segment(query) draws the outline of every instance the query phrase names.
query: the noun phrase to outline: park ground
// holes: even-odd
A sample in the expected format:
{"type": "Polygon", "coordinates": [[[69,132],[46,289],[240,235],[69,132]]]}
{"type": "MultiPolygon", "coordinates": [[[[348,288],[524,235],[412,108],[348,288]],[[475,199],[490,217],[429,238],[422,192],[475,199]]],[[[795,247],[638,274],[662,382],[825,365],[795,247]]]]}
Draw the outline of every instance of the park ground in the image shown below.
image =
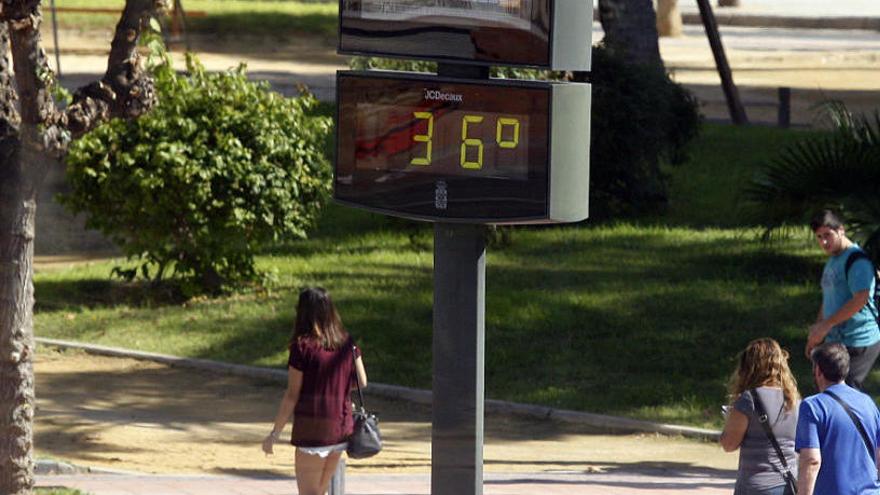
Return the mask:
{"type": "MultiPolygon", "coordinates": [[[[274,456],[264,456],[259,445],[272,423],[283,389],[282,385],[257,380],[170,367],[156,363],[86,354],[80,351],[59,351],[40,345],[35,366],[37,396],[36,443],[38,457],[64,461],[75,466],[162,474],[197,473],[255,476],[289,475],[292,471],[293,448],[285,444],[279,445],[274,456]]],[[[578,473],[672,469],[681,472],[729,471],[736,468],[737,455],[725,453],[713,442],[646,434],[607,435],[585,426],[499,415],[486,416],[485,468],[487,472],[578,473]]],[[[406,402],[385,400],[367,395],[369,408],[378,412],[386,445],[379,457],[348,462],[351,473],[401,472],[429,472],[431,420],[429,407],[406,402]]]]}
{"type": "MultiPolygon", "coordinates": [[[[41,346],[36,365],[38,404],[36,434],[37,455],[90,467],[154,473],[203,473],[240,475],[291,474],[293,448],[280,445],[275,456],[265,458],[258,445],[267,430],[283,388],[276,384],[165,367],[154,363],[55,351],[41,346]]],[[[489,415],[486,419],[485,463],[487,472],[600,472],[624,468],[632,470],[664,468],[731,472],[736,466],[736,454],[725,454],[711,442],[645,435],[607,435],[574,425],[489,415]]],[[[808,124],[814,120],[813,104],[826,97],[843,98],[856,110],[874,108],[880,94],[880,56],[876,50],[853,50],[849,44],[826,42],[827,49],[807,50],[798,47],[772,49],[739,41],[731,35],[728,56],[753,121],[774,122],[776,87],[793,87],[793,123],[808,124]]],[[[220,70],[246,61],[250,71],[330,77],[335,70],[346,68],[347,60],[335,54],[334,40],[318,36],[289,39],[192,36],[191,44],[209,69],[220,70]]],[[[380,412],[384,436],[390,440],[385,451],[377,458],[349,463],[351,472],[427,472],[430,468],[430,410],[423,406],[370,398],[370,407],[380,412]]],[[[663,56],[675,79],[687,85],[702,101],[704,115],[715,120],[727,117],[708,45],[700,32],[689,27],[684,38],[662,41],[663,56]]],[[[62,65],[67,74],[94,74],[102,71],[111,33],[65,31],[61,33],[62,65]]]]}

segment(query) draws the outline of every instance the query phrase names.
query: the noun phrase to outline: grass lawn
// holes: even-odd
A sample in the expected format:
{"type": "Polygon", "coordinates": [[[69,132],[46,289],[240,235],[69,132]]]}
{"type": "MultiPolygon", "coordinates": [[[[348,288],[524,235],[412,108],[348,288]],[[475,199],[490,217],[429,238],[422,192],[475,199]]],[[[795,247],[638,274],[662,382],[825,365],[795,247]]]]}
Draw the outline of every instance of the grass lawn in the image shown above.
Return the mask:
{"type": "MultiPolygon", "coordinates": [[[[338,4],[335,0],[319,1],[238,0],[182,0],[184,11],[194,13],[187,20],[187,28],[194,33],[205,32],[214,33],[251,34],[284,36],[305,33],[336,37],[338,4]]],[[[65,12],[64,9],[94,8],[99,9],[118,9],[120,13],[126,0],[56,0],[59,27],[63,29],[113,29],[119,17],[119,13],[85,13],[65,12]]],[[[44,2],[45,26],[50,26],[51,19],[48,4],[44,2]]]]}
{"type": "MultiPolygon", "coordinates": [[[[707,125],[688,164],[673,169],[670,214],[661,218],[596,225],[516,228],[511,246],[487,249],[486,386],[488,397],[703,426],[720,425],[719,405],[725,401],[725,383],[737,352],[753,337],[773,336],[789,349],[803,392],[811,392],[808,364],[802,353],[805,331],[819,304],[818,279],[823,259],[806,231],[790,233],[767,246],[758,240],[759,230],[736,221],[737,189],[742,180],[784,143],[805,136],[803,132],[707,125]]],[[[108,271],[122,260],[92,263],[68,269],[37,271],[36,335],[188,356],[267,366],[282,366],[299,287],[321,284],[333,292],[346,325],[362,344],[372,381],[428,388],[431,382],[432,261],[430,224],[413,225],[372,214],[330,205],[311,239],[275,247],[259,259],[260,267],[274,274],[271,291],[192,301],[182,304],[149,302],[138,290],[109,280],[108,271]]]]}
{"type": "Polygon", "coordinates": [[[63,488],[45,488],[35,488],[35,495],[88,495],[87,493],[79,491],[79,490],[63,488]]]}

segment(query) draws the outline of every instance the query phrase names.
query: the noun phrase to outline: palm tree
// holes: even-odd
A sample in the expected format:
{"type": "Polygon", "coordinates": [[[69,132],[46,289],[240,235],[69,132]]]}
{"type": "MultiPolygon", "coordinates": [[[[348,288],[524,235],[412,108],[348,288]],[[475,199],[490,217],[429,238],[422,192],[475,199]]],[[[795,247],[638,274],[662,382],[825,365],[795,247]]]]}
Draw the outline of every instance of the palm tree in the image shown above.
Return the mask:
{"type": "Polygon", "coordinates": [[[874,116],[854,115],[841,103],[835,102],[826,105],[835,128],[831,133],[818,139],[804,140],[786,148],[747,185],[745,192],[748,208],[754,219],[766,227],[768,233],[781,226],[793,224],[805,225],[812,212],[822,208],[832,208],[842,213],[853,236],[871,255],[875,262],[880,261],[880,111],[875,111],[874,116]]]}
{"type": "Polygon", "coordinates": [[[663,63],[660,56],[655,12],[651,0],[598,0],[599,18],[605,34],[604,43],[609,49],[635,63],[655,67],[663,71],[663,63]]]}

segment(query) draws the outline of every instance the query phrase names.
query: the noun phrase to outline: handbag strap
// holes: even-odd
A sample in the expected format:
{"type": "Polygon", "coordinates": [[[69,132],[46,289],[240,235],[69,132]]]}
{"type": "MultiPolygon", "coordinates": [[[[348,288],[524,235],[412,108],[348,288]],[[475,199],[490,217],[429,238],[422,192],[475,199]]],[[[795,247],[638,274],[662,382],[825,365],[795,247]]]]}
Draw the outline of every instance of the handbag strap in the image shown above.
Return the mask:
{"type": "Polygon", "coordinates": [[[356,384],[360,403],[360,408],[363,410],[365,406],[362,390],[359,383],[359,379],[357,375],[356,356],[356,345],[352,344],[351,350],[352,356],[352,360],[353,364],[352,371],[353,378],[356,384]]]}
{"type": "Polygon", "coordinates": [[[775,451],[782,465],[786,472],[783,476],[792,476],[789,466],[769,423],[769,417],[758,394],[756,389],[750,389],[749,392],[753,400],[755,409],[758,414],[758,420],[775,451]]]}
{"type": "Polygon", "coordinates": [[[824,393],[830,396],[842,406],[854,423],[862,438],[871,459],[875,460],[875,454],[873,450],[867,433],[861,421],[848,404],[832,391],[826,389],[824,393]]]}

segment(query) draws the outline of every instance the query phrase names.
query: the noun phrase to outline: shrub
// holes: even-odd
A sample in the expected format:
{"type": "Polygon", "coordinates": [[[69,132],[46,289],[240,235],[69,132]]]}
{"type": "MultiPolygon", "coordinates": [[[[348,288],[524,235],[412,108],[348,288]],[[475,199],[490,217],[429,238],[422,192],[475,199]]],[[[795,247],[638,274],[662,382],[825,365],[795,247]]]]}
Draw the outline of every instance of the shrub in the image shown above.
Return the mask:
{"type": "Polygon", "coordinates": [[[697,100],[681,86],[670,79],[666,73],[656,68],[634,65],[600,45],[593,49],[591,161],[591,216],[595,218],[649,213],[664,209],[668,200],[667,178],[661,171],[660,164],[665,162],[676,165],[686,161],[686,145],[698,134],[700,121],[697,100]]]}
{"type": "MultiPolygon", "coordinates": [[[[670,80],[667,74],[656,68],[633,65],[601,45],[593,48],[590,196],[590,211],[593,219],[655,212],[667,203],[667,179],[659,167],[662,162],[677,164],[686,160],[686,146],[698,133],[700,121],[697,102],[683,87],[670,80]]],[[[435,70],[435,65],[423,62],[363,58],[353,60],[352,68],[427,71],[435,70]]],[[[565,73],[494,67],[491,76],[524,79],[563,79],[565,73]]]]}
{"type": "Polygon", "coordinates": [[[133,121],[116,120],[94,130],[71,147],[67,162],[71,192],[60,199],[72,212],[85,212],[88,226],[104,232],[130,258],[139,260],[139,273],[157,282],[169,272],[212,292],[256,278],[254,255],[262,245],[285,236],[304,237],[330,191],[331,173],[325,153],[331,119],[311,115],[317,100],[310,96],[288,99],[270,91],[267,84],[248,81],[244,66],[222,73],[208,73],[193,55],[187,57],[188,75],[178,75],[166,61],[152,67],[160,103],[151,113],[133,121]]]}

